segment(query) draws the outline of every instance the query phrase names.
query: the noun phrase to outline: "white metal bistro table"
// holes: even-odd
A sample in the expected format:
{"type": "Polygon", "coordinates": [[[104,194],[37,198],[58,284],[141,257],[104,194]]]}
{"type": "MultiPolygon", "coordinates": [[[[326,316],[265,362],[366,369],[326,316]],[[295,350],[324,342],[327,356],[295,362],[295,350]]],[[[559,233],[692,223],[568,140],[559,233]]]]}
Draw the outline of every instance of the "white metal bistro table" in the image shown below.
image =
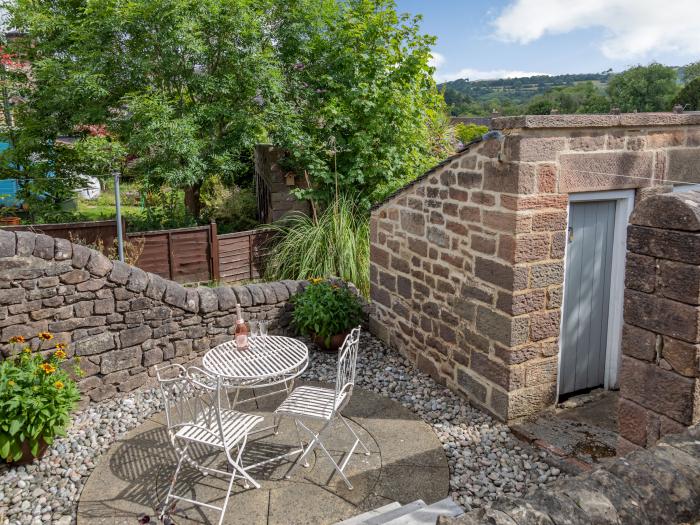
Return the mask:
{"type": "MultiPolygon", "coordinates": [[[[241,389],[252,389],[256,399],[285,392],[289,395],[293,387],[294,380],[307,368],[309,360],[309,350],[305,344],[294,338],[270,335],[248,338],[248,349],[238,349],[234,341],[224,342],[205,353],[202,363],[204,370],[218,377],[222,389],[235,391],[233,403],[226,394],[230,409],[235,409],[241,389]],[[261,395],[255,395],[255,388],[275,386],[280,384],[279,388],[261,395]]],[[[303,448],[248,466],[246,470],[301,452],[303,448]]],[[[276,432],[280,420],[275,416],[272,425],[252,432],[257,433],[272,429],[276,432]]]]}

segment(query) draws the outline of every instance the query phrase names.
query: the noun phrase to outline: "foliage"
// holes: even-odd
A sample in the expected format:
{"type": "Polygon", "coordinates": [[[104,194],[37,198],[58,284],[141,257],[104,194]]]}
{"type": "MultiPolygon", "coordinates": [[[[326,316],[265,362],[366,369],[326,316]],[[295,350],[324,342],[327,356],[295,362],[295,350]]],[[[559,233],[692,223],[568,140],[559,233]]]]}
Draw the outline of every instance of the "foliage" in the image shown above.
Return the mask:
{"type": "Polygon", "coordinates": [[[369,292],[369,214],[355,201],[343,196],[324,210],[317,219],[300,213],[291,214],[280,222],[264,227],[275,234],[270,246],[265,269],[266,280],[291,279],[306,279],[316,276],[330,277],[334,276],[356,285],[363,295],[367,296],[369,292]]]}
{"type": "Polygon", "coordinates": [[[676,96],[673,101],[673,105],[679,104],[684,107],[685,110],[692,111],[700,111],[700,77],[697,77],[686,84],[676,96]]]}
{"type": "Polygon", "coordinates": [[[435,130],[447,131],[445,126],[434,126],[436,116],[445,112],[444,103],[432,79],[433,70],[428,63],[435,38],[419,33],[419,19],[397,14],[393,0],[296,0],[284,4],[276,14],[279,23],[277,33],[278,51],[286,86],[276,125],[269,132],[274,142],[289,151],[289,167],[299,173],[307,173],[312,183],[312,188],[298,191],[301,197],[312,198],[323,204],[331,203],[338,193],[358,195],[360,205],[366,208],[384,194],[410,180],[435,163],[450,137],[435,130]]]}
{"type": "MultiPolygon", "coordinates": [[[[272,0],[147,0],[90,2],[62,0],[51,2],[19,0],[8,4],[9,24],[30,36],[13,43],[16,52],[32,63],[31,88],[23,93],[27,101],[16,117],[20,132],[17,139],[18,166],[27,166],[30,158],[43,160],[31,170],[40,177],[57,170],[58,153],[51,148],[57,136],[72,135],[84,125],[105,126],[112,140],[121,144],[128,154],[127,173],[141,177],[151,189],[163,185],[186,190],[180,197],[187,196],[190,215],[199,216],[197,192],[203,181],[216,174],[229,184],[249,175],[251,146],[264,136],[264,108],[257,99],[279,90],[279,77],[273,55],[272,25],[267,14],[272,0]]],[[[73,169],[82,159],[73,159],[73,169]]]]}
{"type": "Polygon", "coordinates": [[[210,177],[203,186],[200,195],[203,206],[203,216],[217,222],[217,232],[225,233],[249,230],[260,224],[257,218],[257,200],[252,188],[236,186],[232,188],[226,185],[217,177],[210,177]]]}
{"type": "Polygon", "coordinates": [[[550,114],[553,109],[557,110],[561,113],[608,113],[610,109],[610,102],[605,95],[603,91],[591,82],[586,82],[571,86],[554,88],[546,93],[533,99],[527,107],[526,114],[550,114]]]}
{"type": "Polygon", "coordinates": [[[481,137],[488,132],[488,126],[479,125],[472,123],[464,124],[466,123],[458,123],[454,128],[455,137],[463,144],[467,144],[481,137]]]}
{"type": "Polygon", "coordinates": [[[362,307],[358,296],[353,293],[343,282],[325,281],[320,278],[313,278],[310,285],[301,292],[293,296],[291,300],[293,307],[292,317],[294,325],[300,333],[322,337],[326,346],[330,346],[330,340],[333,335],[345,333],[360,323],[362,316],[362,307]]]}
{"type": "Polygon", "coordinates": [[[193,226],[197,226],[197,220],[185,206],[182,196],[182,191],[178,191],[171,187],[145,184],[141,188],[144,204],[143,213],[137,217],[132,217],[128,225],[129,232],[149,231],[193,226]]]}
{"type": "Polygon", "coordinates": [[[674,68],[665,66],[658,63],[652,63],[647,66],[636,66],[613,76],[608,84],[607,90],[613,106],[618,107],[624,112],[634,112],[670,111],[672,105],[672,101],[678,89],[676,82],[677,74],[674,68]]]}
{"type": "MultiPolygon", "coordinates": [[[[49,445],[53,442],[54,437],[63,435],[70,420],[70,414],[79,398],[78,387],[61,365],[66,358],[65,345],[58,344],[46,360],[38,353],[32,354],[30,346],[25,346],[23,350],[0,363],[0,458],[10,461],[19,460],[22,456],[22,443],[27,441],[32,454],[37,456],[41,438],[49,445]]],[[[24,343],[24,338],[16,336],[9,341],[16,347],[24,343]]],[[[54,336],[43,331],[38,337],[44,341],[50,340],[54,336]]]]}
{"type": "Polygon", "coordinates": [[[683,68],[683,81],[687,84],[696,79],[700,77],[700,60],[686,65],[683,68]]]}
{"type": "MultiPolygon", "coordinates": [[[[610,76],[610,71],[592,74],[570,74],[547,76],[537,76],[488,80],[471,81],[467,79],[460,79],[443,83],[440,87],[444,94],[450,113],[455,116],[489,116],[494,108],[503,115],[523,114],[529,104],[539,97],[557,89],[572,87],[581,84],[591,83],[598,88],[605,85],[610,76]]],[[[604,111],[609,111],[609,105],[604,111]]]]}

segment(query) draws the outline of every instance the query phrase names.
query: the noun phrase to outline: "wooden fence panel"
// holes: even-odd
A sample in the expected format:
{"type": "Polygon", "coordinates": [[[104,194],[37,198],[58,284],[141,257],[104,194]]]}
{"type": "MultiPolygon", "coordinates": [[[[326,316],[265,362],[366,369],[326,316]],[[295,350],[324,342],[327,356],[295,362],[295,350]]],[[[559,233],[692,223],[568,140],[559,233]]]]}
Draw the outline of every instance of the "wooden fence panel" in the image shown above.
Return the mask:
{"type": "Polygon", "coordinates": [[[106,250],[112,247],[117,234],[117,224],[116,220],[104,220],[99,221],[68,223],[46,224],[41,224],[10,226],[3,227],[3,229],[14,231],[29,231],[45,234],[54,237],[66,239],[85,244],[96,245],[99,239],[101,240],[106,250]]]}
{"type": "Polygon", "coordinates": [[[218,279],[217,270],[213,257],[217,250],[211,245],[216,242],[216,225],[208,226],[126,234],[128,239],[144,238],[144,250],[136,265],[146,271],[154,273],[168,279],[183,283],[202,282],[218,279]]]}
{"type": "Polygon", "coordinates": [[[218,240],[220,277],[222,281],[230,282],[260,278],[262,265],[265,255],[265,243],[271,233],[263,230],[251,230],[248,231],[219,235],[218,240]]]}

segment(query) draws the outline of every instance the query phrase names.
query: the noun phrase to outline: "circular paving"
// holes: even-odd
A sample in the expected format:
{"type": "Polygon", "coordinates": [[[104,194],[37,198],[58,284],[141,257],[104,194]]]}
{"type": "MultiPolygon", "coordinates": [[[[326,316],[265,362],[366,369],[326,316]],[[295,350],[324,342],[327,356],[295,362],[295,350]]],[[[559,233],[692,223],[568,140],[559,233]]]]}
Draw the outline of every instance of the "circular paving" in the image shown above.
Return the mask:
{"type": "MultiPolygon", "coordinates": [[[[239,483],[235,484],[223,523],[254,525],[332,524],[365,511],[396,501],[404,504],[420,498],[429,504],[447,496],[449,488],[448,464],[439,440],[430,427],[401,405],[376,394],[356,389],[344,415],[371,453],[368,457],[357,449],[344,471],[355,488],[349,490],[320,449],[316,449],[309,461],[309,468],[296,468],[290,479],[286,478],[295,456],[251,470],[249,474],[261,484],[261,489],[245,488],[239,483]]],[[[146,514],[156,521],[156,509],[165,497],[177,460],[168,439],[164,414],[159,414],[132,431],[111,447],[90,476],[81,494],[78,511],[78,524],[136,523],[137,515],[146,514]]],[[[248,465],[299,448],[292,420],[283,420],[277,435],[266,432],[250,439],[242,463],[248,465]]],[[[204,476],[191,467],[182,467],[175,493],[220,506],[225,496],[227,481],[215,475],[204,476]]],[[[179,501],[172,517],[177,525],[192,523],[217,523],[219,515],[217,511],[179,501]]],[[[352,444],[354,437],[338,422],[324,442],[338,464],[352,444]]],[[[271,412],[281,399],[278,395],[257,401],[249,400],[239,406],[240,410],[266,415],[265,427],[272,421],[271,412]]],[[[225,469],[226,458],[207,449],[197,449],[193,454],[207,465],[225,469]]]]}

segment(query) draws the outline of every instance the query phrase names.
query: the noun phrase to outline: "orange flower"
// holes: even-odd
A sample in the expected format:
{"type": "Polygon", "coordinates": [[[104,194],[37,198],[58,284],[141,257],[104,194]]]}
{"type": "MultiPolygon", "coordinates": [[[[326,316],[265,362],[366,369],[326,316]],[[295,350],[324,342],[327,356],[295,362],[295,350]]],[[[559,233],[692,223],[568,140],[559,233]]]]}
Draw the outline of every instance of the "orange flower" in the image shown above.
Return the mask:
{"type": "Polygon", "coordinates": [[[16,343],[23,343],[26,341],[25,340],[24,336],[19,335],[15,335],[17,336],[14,336],[9,339],[9,343],[15,344],[16,343]]]}
{"type": "Polygon", "coordinates": [[[43,363],[43,364],[39,366],[47,375],[52,373],[56,371],[56,368],[52,365],[48,363],[43,363]]]}
{"type": "Polygon", "coordinates": [[[64,383],[61,381],[59,380],[54,383],[55,388],[60,390],[61,389],[64,387],[64,383]]]}
{"type": "Polygon", "coordinates": [[[50,341],[52,338],[53,340],[53,335],[49,332],[40,332],[37,337],[43,341],[50,341]]]}
{"type": "Polygon", "coordinates": [[[58,349],[54,354],[54,356],[58,359],[65,359],[67,356],[66,352],[62,349],[58,349]]]}

